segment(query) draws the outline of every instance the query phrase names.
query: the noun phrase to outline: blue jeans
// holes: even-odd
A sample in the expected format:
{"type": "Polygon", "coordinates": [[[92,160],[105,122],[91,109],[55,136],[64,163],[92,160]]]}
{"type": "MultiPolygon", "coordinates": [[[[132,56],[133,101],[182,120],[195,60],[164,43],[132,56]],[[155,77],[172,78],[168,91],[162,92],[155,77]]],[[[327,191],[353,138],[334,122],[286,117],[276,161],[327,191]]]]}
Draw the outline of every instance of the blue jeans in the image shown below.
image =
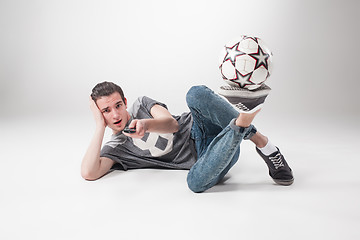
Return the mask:
{"type": "Polygon", "coordinates": [[[237,161],[240,154],[240,144],[243,139],[248,139],[256,133],[256,128],[252,125],[246,128],[236,126],[235,121],[239,114],[229,103],[205,86],[194,86],[188,92],[186,98],[187,104],[193,116],[193,124],[191,132],[191,136],[194,140],[197,153],[197,161],[190,170],[187,177],[187,182],[190,189],[194,192],[202,192],[212,187],[221,181],[221,180],[237,161]]]}

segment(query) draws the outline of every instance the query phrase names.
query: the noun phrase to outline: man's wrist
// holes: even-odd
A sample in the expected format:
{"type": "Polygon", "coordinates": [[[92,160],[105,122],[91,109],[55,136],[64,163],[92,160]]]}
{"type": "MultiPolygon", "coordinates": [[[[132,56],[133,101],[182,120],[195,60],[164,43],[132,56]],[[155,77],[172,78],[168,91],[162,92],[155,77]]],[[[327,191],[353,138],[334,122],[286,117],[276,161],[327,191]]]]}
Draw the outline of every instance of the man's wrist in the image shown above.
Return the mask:
{"type": "Polygon", "coordinates": [[[148,132],[149,128],[148,120],[149,121],[153,120],[151,119],[143,119],[139,120],[143,128],[145,133],[148,132]]]}
{"type": "Polygon", "coordinates": [[[104,131],[106,127],[104,124],[96,124],[96,131],[104,131]]]}

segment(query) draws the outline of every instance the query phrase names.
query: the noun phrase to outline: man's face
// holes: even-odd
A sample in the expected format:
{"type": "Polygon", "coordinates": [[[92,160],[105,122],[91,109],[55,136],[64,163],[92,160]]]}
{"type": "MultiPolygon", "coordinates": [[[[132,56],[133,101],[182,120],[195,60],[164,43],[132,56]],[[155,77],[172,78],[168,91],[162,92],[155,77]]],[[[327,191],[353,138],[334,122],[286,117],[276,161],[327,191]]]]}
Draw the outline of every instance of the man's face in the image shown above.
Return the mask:
{"type": "Polygon", "coordinates": [[[117,92],[116,92],[108,96],[104,96],[96,100],[97,105],[104,117],[107,126],[111,128],[115,134],[123,130],[125,127],[129,119],[129,115],[126,109],[127,107],[127,101],[125,97],[125,103],[122,99],[119,93],[117,92]]]}

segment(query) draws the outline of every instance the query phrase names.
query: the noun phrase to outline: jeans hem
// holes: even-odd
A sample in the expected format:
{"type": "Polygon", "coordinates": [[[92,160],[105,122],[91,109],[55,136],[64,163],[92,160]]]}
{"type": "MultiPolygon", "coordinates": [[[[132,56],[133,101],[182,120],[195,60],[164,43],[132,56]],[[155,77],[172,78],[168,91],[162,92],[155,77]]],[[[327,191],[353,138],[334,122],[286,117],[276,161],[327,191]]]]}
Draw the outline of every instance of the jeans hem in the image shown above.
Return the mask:
{"type": "Polygon", "coordinates": [[[236,118],[235,118],[229,122],[231,123],[229,124],[231,129],[237,132],[244,134],[244,135],[243,139],[246,140],[250,139],[257,131],[257,130],[254,125],[251,124],[249,127],[240,127],[235,124],[236,118]]]}

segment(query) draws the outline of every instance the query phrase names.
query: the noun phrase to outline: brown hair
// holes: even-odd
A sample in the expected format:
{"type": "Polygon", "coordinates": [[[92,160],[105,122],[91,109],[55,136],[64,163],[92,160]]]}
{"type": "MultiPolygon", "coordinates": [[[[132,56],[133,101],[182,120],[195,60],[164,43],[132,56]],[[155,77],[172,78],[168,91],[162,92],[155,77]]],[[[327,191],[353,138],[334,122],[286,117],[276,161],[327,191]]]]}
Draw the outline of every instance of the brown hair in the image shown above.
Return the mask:
{"type": "Polygon", "coordinates": [[[105,81],[101,83],[99,83],[92,89],[91,98],[95,101],[100,98],[104,96],[108,96],[116,92],[118,92],[120,95],[123,101],[125,102],[125,99],[124,94],[120,86],[117,85],[112,82],[109,82],[105,81]]]}

